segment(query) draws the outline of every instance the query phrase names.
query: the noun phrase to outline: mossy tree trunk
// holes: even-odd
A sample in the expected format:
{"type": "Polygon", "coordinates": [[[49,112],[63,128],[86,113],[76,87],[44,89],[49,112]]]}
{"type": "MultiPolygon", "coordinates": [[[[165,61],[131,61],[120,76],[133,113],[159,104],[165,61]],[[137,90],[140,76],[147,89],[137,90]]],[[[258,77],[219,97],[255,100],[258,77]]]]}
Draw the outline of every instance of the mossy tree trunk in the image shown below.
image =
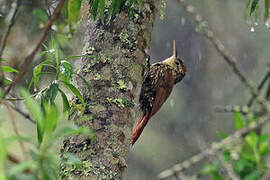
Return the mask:
{"type": "MultiPolygon", "coordinates": [[[[133,17],[128,17],[128,10],[125,10],[119,14],[110,23],[103,25],[100,20],[94,21],[89,16],[88,23],[87,32],[85,36],[85,44],[83,53],[87,53],[89,57],[81,59],[78,67],[78,74],[84,77],[91,87],[90,90],[80,78],[76,79],[76,84],[82,93],[86,103],[85,111],[81,114],[73,114],[72,120],[78,125],[90,127],[94,132],[96,137],[94,141],[82,136],[74,136],[64,140],[64,144],[62,150],[63,154],[67,152],[75,154],[82,162],[82,167],[76,167],[65,164],[63,157],[62,172],[65,179],[122,179],[123,170],[127,167],[125,162],[130,146],[131,134],[136,115],[138,108],[138,98],[143,78],[143,74],[147,67],[145,50],[149,47],[154,19],[154,13],[160,2],[156,0],[146,2],[140,12],[135,9],[133,17]]],[[[79,106],[79,101],[74,103],[76,107],[79,106]]]]}

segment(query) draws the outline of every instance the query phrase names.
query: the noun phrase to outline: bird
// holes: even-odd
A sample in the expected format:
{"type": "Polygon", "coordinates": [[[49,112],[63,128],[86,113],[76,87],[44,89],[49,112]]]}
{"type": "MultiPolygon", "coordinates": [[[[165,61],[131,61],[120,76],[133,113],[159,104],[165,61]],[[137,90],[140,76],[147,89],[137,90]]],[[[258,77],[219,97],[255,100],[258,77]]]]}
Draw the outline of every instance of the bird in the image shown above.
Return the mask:
{"type": "Polygon", "coordinates": [[[139,98],[140,110],[141,111],[140,116],[134,128],[133,127],[132,138],[130,144],[133,146],[140,136],[143,130],[147,124],[150,118],[156,114],[160,109],[167,99],[171,93],[174,85],[181,81],[184,77],[186,73],[186,67],[181,59],[177,57],[177,49],[175,39],[173,42],[173,55],[170,57],[160,62],[155,63],[151,65],[143,80],[140,96],[139,98]]]}

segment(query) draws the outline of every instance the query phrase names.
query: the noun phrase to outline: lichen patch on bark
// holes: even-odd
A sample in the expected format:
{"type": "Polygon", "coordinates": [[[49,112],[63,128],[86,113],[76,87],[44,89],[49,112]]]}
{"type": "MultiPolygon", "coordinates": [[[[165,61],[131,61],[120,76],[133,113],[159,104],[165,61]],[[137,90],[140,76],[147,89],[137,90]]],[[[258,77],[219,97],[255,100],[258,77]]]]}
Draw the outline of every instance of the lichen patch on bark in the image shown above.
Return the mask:
{"type": "Polygon", "coordinates": [[[62,172],[64,179],[93,179],[97,180],[110,179],[121,179],[123,170],[126,168],[125,160],[129,151],[132,129],[134,122],[140,90],[146,65],[146,56],[145,49],[149,47],[154,19],[154,1],[150,1],[144,5],[152,8],[142,8],[142,12],[135,9],[134,17],[128,17],[126,9],[108,24],[103,25],[99,20],[94,22],[90,17],[88,21],[88,26],[85,38],[85,47],[83,53],[89,56],[86,58],[82,58],[77,68],[80,75],[84,77],[91,87],[91,92],[81,79],[76,79],[77,86],[82,93],[86,103],[84,113],[80,116],[76,114],[71,117],[77,125],[86,126],[92,129],[95,133],[95,140],[91,140],[83,136],[75,136],[65,139],[62,151],[62,172]],[[73,153],[82,161],[82,166],[78,168],[67,164],[64,157],[65,153],[73,153]]]}

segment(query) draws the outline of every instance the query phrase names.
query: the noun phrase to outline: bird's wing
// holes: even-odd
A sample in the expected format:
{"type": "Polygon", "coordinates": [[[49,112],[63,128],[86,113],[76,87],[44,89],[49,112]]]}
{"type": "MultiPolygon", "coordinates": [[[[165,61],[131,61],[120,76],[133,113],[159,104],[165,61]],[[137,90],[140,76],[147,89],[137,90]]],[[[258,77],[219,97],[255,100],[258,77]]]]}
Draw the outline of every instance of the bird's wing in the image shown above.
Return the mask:
{"type": "MultiPolygon", "coordinates": [[[[150,78],[151,80],[148,84],[144,84],[143,91],[149,91],[148,93],[150,94],[149,92],[153,92],[155,93],[150,95],[154,95],[153,101],[151,98],[151,102],[147,102],[149,103],[153,103],[153,105],[151,109],[146,108],[148,106],[144,106],[146,109],[142,111],[139,120],[138,120],[136,125],[133,130],[131,144],[132,145],[135,143],[141,134],[144,128],[147,124],[150,118],[159,110],[170,94],[173,88],[174,82],[174,78],[172,69],[168,68],[161,68],[157,66],[161,66],[164,64],[156,64],[151,67],[149,74],[149,77],[152,77],[157,76],[157,78],[150,78]]],[[[143,103],[143,100],[140,102],[143,103]]]]}
{"type": "Polygon", "coordinates": [[[174,79],[173,72],[171,69],[167,68],[164,72],[162,72],[158,79],[156,87],[156,93],[152,109],[151,114],[152,117],[156,112],[158,112],[161,107],[167,99],[172,91],[174,84],[174,79]]]}

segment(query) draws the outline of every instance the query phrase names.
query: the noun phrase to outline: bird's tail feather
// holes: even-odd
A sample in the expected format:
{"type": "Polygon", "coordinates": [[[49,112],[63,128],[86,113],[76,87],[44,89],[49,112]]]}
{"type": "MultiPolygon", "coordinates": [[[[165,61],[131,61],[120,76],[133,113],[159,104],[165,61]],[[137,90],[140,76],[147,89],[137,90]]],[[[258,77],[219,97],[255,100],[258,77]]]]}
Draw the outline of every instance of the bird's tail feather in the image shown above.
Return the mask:
{"type": "Polygon", "coordinates": [[[135,145],[134,144],[140,136],[144,128],[148,122],[151,116],[151,112],[147,111],[146,113],[142,112],[140,117],[136,125],[133,130],[131,145],[135,145]]]}

